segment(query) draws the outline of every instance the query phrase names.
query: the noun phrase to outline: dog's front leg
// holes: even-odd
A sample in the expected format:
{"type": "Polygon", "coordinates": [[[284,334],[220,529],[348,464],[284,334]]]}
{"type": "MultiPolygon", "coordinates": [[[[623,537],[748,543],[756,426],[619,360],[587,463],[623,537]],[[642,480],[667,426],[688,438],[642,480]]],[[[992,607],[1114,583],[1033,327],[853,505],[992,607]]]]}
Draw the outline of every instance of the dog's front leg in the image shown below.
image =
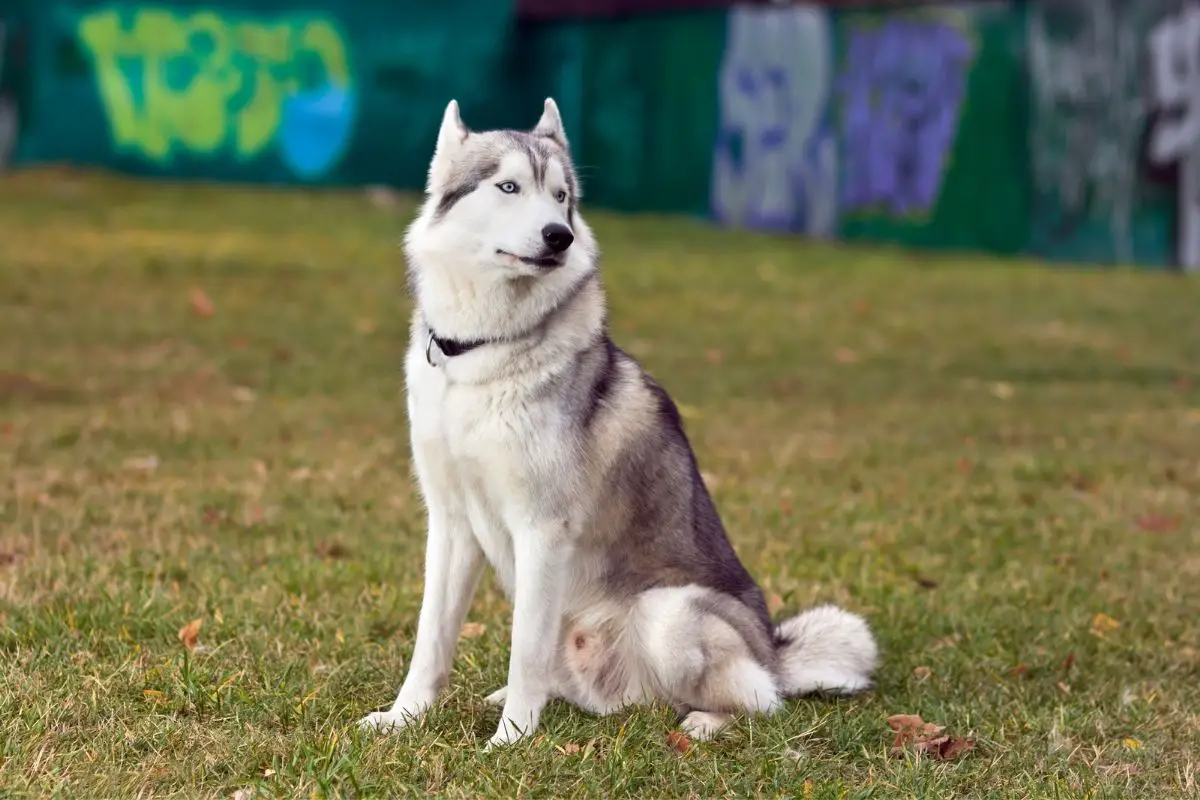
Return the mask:
{"type": "Polygon", "coordinates": [[[552,693],[573,545],[561,524],[537,526],[528,532],[526,541],[515,543],[515,577],[511,656],[500,724],[488,744],[488,748],[513,742],[537,729],[541,713],[552,693]]]}
{"type": "Polygon", "coordinates": [[[383,731],[402,727],[423,715],[447,683],[461,628],[482,571],[483,555],[464,518],[455,520],[440,504],[430,503],[423,596],[409,670],[392,706],[388,711],[374,712],[359,721],[361,726],[383,731]]]}

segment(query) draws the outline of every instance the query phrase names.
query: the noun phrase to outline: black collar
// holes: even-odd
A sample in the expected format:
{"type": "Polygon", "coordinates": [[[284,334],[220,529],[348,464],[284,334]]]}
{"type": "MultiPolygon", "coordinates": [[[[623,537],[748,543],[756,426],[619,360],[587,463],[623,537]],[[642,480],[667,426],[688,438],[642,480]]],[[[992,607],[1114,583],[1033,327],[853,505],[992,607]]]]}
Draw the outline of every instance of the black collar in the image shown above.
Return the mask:
{"type": "Polygon", "coordinates": [[[432,358],[432,347],[436,346],[445,357],[452,357],[464,354],[483,345],[488,344],[490,340],[483,339],[477,340],[458,340],[440,337],[427,325],[426,327],[429,337],[426,349],[427,362],[432,366],[436,366],[432,358]]]}

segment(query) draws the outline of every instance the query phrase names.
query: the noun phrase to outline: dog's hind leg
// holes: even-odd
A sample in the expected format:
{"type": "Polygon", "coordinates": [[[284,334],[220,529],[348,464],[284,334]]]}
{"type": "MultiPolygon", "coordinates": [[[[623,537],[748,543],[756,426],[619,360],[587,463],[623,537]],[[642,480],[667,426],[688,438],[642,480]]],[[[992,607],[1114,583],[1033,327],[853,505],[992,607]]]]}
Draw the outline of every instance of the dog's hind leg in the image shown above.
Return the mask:
{"type": "Polygon", "coordinates": [[[654,695],[683,709],[681,727],[695,738],[712,738],[731,721],[734,712],[773,713],[783,705],[783,697],[769,661],[774,656],[768,631],[737,599],[696,586],[651,589],[641,594],[630,623],[635,632],[643,671],[652,679],[654,695]]]}
{"type": "Polygon", "coordinates": [[[429,503],[429,528],[426,548],[424,589],[415,642],[409,670],[390,710],[371,713],[359,721],[361,727],[383,731],[404,726],[421,717],[447,683],[461,628],[482,571],[483,555],[464,518],[457,518],[438,502],[429,503]]]}

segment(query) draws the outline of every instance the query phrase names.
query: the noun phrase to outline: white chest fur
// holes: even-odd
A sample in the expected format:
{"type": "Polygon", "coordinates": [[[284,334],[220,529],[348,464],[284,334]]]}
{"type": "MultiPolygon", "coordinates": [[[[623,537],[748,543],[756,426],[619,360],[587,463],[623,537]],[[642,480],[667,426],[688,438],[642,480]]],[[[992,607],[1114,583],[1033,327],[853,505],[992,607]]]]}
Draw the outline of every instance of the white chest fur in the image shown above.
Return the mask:
{"type": "Polygon", "coordinates": [[[536,525],[543,534],[547,527],[560,524],[567,529],[577,468],[572,469],[570,441],[562,412],[534,377],[477,384],[456,382],[454,370],[471,358],[486,358],[486,353],[472,353],[455,358],[465,360],[431,367],[421,349],[413,348],[407,360],[408,409],[415,466],[430,512],[445,514],[446,535],[473,535],[506,591],[511,597],[515,578],[514,547],[522,547],[522,536],[536,525]]]}

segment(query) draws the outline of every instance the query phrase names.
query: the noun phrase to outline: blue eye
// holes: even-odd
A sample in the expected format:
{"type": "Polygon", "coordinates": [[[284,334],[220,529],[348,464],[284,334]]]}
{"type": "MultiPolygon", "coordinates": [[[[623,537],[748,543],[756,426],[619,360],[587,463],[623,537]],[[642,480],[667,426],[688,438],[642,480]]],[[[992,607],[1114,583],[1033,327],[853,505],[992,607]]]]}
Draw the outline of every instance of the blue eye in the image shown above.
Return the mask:
{"type": "Polygon", "coordinates": [[[507,194],[514,194],[518,192],[519,188],[515,182],[511,181],[505,181],[496,185],[503,192],[507,194]]]}
{"type": "Polygon", "coordinates": [[[560,203],[565,202],[567,197],[567,193],[563,190],[559,190],[556,194],[556,200],[560,203]]]}

